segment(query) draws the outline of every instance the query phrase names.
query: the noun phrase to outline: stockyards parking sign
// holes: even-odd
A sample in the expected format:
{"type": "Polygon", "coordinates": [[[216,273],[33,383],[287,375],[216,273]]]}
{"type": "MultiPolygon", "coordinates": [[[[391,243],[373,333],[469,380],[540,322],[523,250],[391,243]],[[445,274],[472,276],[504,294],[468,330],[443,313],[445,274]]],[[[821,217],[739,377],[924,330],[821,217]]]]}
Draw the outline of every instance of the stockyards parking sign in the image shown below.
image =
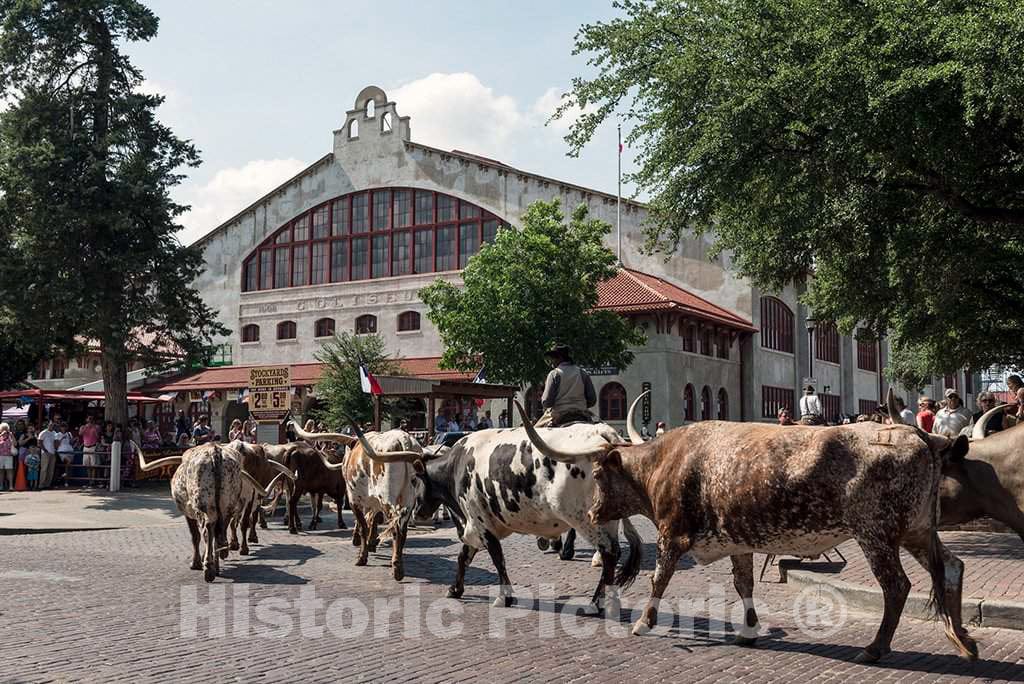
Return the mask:
{"type": "Polygon", "coordinates": [[[287,414],[290,409],[290,367],[285,366],[251,368],[249,372],[249,404],[250,412],[255,419],[261,421],[279,420],[287,414]]]}

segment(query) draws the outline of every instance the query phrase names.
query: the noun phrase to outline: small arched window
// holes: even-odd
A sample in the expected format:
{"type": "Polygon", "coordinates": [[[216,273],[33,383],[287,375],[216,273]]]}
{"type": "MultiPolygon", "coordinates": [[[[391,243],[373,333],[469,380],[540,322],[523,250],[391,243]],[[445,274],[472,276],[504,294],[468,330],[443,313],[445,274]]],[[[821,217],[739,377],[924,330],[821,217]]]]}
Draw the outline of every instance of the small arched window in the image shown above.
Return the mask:
{"type": "Polygon", "coordinates": [[[720,388],[718,395],[717,420],[728,420],[729,418],[728,394],[725,388],[720,388]]]}
{"type": "Polygon", "coordinates": [[[692,384],[687,384],[684,389],[683,398],[683,406],[684,420],[689,421],[695,421],[695,393],[692,384]]]}
{"type": "Polygon", "coordinates": [[[290,340],[296,338],[296,323],[293,321],[282,321],[277,326],[277,340],[290,340]]]}
{"type": "Polygon", "coordinates": [[[760,327],[761,347],[789,353],[794,353],[794,318],[792,310],[783,302],[775,297],[763,296],[761,300],[761,316],[760,327]]]}
{"type": "Polygon", "coordinates": [[[600,419],[604,421],[613,420],[624,420],[626,416],[626,393],[623,387],[618,383],[613,382],[605,385],[600,391],[599,406],[599,411],[600,419]]]}
{"type": "Polygon", "coordinates": [[[375,101],[371,98],[366,102],[365,111],[367,118],[374,118],[375,114],[375,101]]]}
{"type": "Polygon", "coordinates": [[[335,331],[335,320],[332,318],[321,318],[315,322],[315,337],[329,337],[334,335],[335,331]]]}
{"type": "Polygon", "coordinates": [[[401,332],[415,331],[420,330],[420,314],[415,311],[408,311],[401,313],[398,317],[398,331],[401,332]]]}
{"type": "Polygon", "coordinates": [[[708,386],[704,386],[701,395],[701,420],[709,420],[713,418],[712,397],[710,388],[708,386]]]}
{"type": "Polygon", "coordinates": [[[248,342],[258,342],[260,338],[260,329],[258,325],[254,324],[250,324],[243,326],[241,334],[243,343],[248,342]]]}
{"type": "Polygon", "coordinates": [[[392,122],[392,114],[389,112],[385,112],[381,118],[381,131],[384,133],[388,133],[392,132],[393,125],[392,122]]]}
{"type": "Polygon", "coordinates": [[[377,332],[377,320],[376,316],[369,314],[364,314],[364,315],[357,317],[355,321],[355,330],[356,334],[372,334],[377,332]]]}
{"type": "Polygon", "coordinates": [[[349,124],[348,135],[349,139],[354,139],[358,137],[359,131],[358,119],[352,119],[349,124]]]}

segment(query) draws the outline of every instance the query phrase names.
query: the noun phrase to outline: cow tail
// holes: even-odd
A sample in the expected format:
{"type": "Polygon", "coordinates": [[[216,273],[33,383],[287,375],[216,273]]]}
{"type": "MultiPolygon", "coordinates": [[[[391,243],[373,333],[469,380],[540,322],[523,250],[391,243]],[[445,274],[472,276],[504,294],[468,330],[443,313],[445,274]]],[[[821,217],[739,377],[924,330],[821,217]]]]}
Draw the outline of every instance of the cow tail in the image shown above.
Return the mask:
{"type": "Polygon", "coordinates": [[[622,518],[623,530],[629,544],[629,555],[622,562],[615,579],[615,584],[622,589],[628,588],[635,580],[639,573],[643,558],[643,541],[637,531],[628,518],[622,518]]]}
{"type": "Polygon", "coordinates": [[[934,612],[935,616],[944,619],[948,617],[948,607],[946,603],[945,578],[945,563],[941,551],[941,546],[937,531],[933,528],[928,549],[928,569],[932,583],[932,588],[928,606],[934,612]]]}
{"type": "Polygon", "coordinates": [[[215,446],[213,454],[214,494],[214,506],[216,513],[216,518],[214,527],[218,545],[226,533],[224,517],[221,508],[221,496],[223,473],[223,457],[219,446],[215,446]]]}

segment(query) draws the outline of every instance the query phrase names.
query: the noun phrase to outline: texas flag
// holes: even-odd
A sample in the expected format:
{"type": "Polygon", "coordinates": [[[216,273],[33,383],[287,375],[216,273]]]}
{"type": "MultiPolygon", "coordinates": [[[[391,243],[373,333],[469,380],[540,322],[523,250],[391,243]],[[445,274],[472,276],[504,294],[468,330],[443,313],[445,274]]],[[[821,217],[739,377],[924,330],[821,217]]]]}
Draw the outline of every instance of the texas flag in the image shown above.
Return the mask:
{"type": "Polygon", "coordinates": [[[360,382],[362,390],[365,393],[375,395],[380,395],[383,393],[380,385],[376,378],[369,371],[364,364],[360,364],[359,367],[360,382]]]}

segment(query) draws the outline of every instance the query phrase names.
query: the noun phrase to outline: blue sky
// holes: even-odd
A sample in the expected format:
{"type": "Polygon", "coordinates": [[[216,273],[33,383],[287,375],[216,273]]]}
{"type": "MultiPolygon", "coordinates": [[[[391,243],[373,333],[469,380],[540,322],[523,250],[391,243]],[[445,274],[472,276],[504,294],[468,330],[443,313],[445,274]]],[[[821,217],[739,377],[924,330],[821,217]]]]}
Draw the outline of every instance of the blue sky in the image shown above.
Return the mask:
{"type": "MultiPolygon", "coordinates": [[[[203,166],[191,172],[176,197],[194,207],[183,219],[183,241],[192,241],[331,149],[331,132],[340,126],[358,91],[368,84],[380,85],[397,104],[399,114],[411,116],[412,139],[442,148],[456,148],[499,159],[517,167],[614,193],[616,180],[616,145],[614,125],[608,123],[579,159],[568,158],[562,138],[566,124],[543,125],[573,76],[588,72],[584,57],[571,55],[574,34],[583,23],[614,17],[610,0],[559,2],[329,2],[325,0],[249,1],[151,0],[147,3],[161,19],[160,33],[152,42],[127,48],[147,78],[146,88],[168,97],[159,115],[180,135],[192,139],[202,152],[203,166]]],[[[631,156],[626,152],[623,171],[628,171],[631,156]]]]}

